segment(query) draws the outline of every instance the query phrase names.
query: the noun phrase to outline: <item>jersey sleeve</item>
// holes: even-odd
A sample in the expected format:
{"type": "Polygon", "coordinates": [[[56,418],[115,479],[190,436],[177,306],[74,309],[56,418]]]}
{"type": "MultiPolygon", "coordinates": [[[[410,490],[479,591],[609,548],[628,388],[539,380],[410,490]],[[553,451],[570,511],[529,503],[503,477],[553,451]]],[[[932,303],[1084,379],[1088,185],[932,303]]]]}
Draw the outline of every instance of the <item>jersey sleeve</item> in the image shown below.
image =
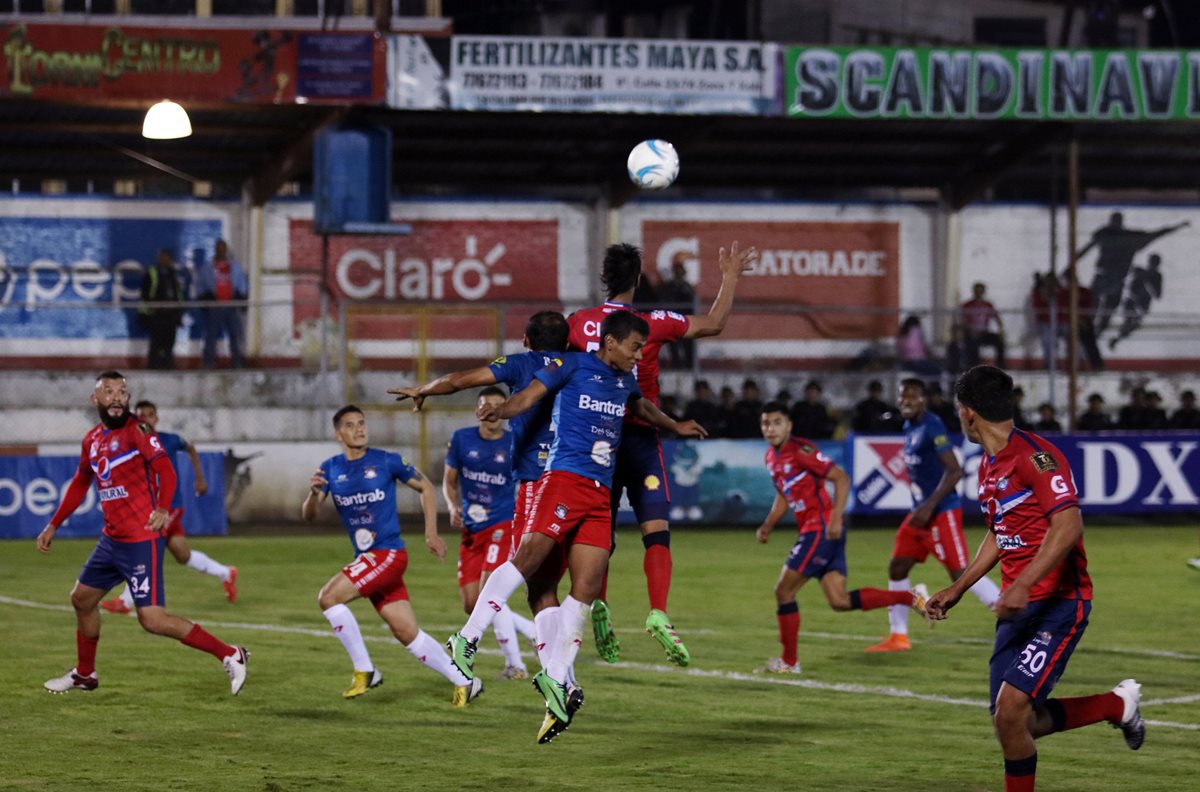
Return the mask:
{"type": "Polygon", "coordinates": [[[799,447],[800,453],[796,455],[798,460],[803,467],[818,476],[825,477],[834,466],[834,462],[814,445],[807,442],[800,442],[799,447]]]}
{"type": "Polygon", "coordinates": [[[1049,517],[1055,513],[1064,509],[1078,506],[1078,496],[1073,476],[1069,467],[1058,450],[1044,448],[1024,457],[1020,464],[1021,473],[1045,517],[1049,517]]]}
{"type": "Polygon", "coordinates": [[[511,390],[520,379],[520,368],[517,361],[506,356],[501,356],[491,362],[488,366],[497,382],[507,385],[511,390]]]}
{"type": "Polygon", "coordinates": [[[329,483],[331,480],[332,457],[322,462],[319,467],[322,476],[327,483],[321,488],[323,493],[329,493],[329,483]]]}
{"type": "Polygon", "coordinates": [[[416,470],[405,458],[398,454],[392,453],[388,453],[386,458],[389,474],[393,479],[402,483],[406,483],[412,479],[416,474],[416,470]]]}
{"type": "Polygon", "coordinates": [[[555,359],[547,366],[534,373],[534,378],[545,386],[549,392],[555,392],[565,385],[576,367],[573,356],[565,355],[555,359]]]}
{"type": "Polygon", "coordinates": [[[133,435],[135,444],[147,463],[166,454],[163,443],[151,427],[145,423],[139,423],[133,435]]]}
{"type": "Polygon", "coordinates": [[[461,464],[459,458],[460,453],[458,448],[459,444],[458,442],[459,436],[457,432],[452,436],[448,446],[447,455],[445,461],[445,466],[456,469],[460,468],[461,464]]]}
{"type": "Polygon", "coordinates": [[[930,428],[931,430],[931,440],[935,453],[939,455],[948,450],[952,450],[953,446],[950,441],[948,432],[943,421],[937,416],[931,414],[930,428]]]}
{"type": "Polygon", "coordinates": [[[674,342],[683,339],[690,326],[690,321],[687,316],[673,311],[655,310],[649,316],[651,328],[651,339],[666,343],[674,342]]]}

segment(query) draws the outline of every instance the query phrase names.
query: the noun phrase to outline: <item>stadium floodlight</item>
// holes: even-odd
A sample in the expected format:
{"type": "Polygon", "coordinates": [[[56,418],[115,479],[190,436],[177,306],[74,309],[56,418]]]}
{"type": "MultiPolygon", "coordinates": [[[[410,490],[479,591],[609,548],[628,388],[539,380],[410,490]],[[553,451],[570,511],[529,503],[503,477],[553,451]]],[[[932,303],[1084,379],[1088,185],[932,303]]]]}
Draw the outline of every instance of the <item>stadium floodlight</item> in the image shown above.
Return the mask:
{"type": "Polygon", "coordinates": [[[192,129],[190,120],[184,108],[180,105],[172,101],[164,99],[154,105],[148,110],[144,120],[142,134],[145,138],[163,140],[184,138],[192,135],[192,129]]]}

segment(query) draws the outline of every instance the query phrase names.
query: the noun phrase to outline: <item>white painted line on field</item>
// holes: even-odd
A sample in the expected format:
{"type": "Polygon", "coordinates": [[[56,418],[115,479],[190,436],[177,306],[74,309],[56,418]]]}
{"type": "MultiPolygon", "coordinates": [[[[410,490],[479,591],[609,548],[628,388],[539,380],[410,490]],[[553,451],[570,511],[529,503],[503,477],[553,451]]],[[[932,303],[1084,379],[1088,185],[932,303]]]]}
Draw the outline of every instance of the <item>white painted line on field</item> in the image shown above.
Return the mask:
{"type": "MultiPolygon", "coordinates": [[[[682,674],[695,677],[787,686],[846,693],[901,698],[953,705],[986,708],[988,703],[984,700],[951,697],[920,693],[899,688],[862,686],[850,683],[822,682],[816,680],[693,668],[684,670],[673,666],[622,661],[610,667],[661,673],[682,674]]],[[[330,630],[269,624],[215,621],[205,621],[206,625],[218,628],[237,629],[325,638],[336,638],[330,630]]],[[[0,595],[0,604],[61,612],[74,612],[70,606],[42,603],[0,595]]],[[[1143,701],[1142,706],[1182,703],[1200,700],[1200,693],[1171,699],[1143,701]]],[[[1163,727],[1200,731],[1200,724],[1147,720],[1147,724],[1163,727]]],[[[393,637],[363,635],[364,640],[383,643],[397,642],[393,637]]],[[[501,651],[480,648],[478,654],[501,656],[501,651]]],[[[822,637],[845,637],[841,634],[804,633],[808,635],[822,637]]],[[[609,666],[598,659],[591,662],[596,665],[609,666]]]]}

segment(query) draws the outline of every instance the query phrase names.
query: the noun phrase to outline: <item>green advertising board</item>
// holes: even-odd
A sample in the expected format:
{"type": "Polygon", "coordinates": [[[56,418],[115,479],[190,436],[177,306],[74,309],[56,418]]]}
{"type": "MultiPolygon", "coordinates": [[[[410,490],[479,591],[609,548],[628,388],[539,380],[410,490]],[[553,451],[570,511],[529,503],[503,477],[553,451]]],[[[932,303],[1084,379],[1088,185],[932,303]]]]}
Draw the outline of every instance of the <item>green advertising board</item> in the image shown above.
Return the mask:
{"type": "Polygon", "coordinates": [[[1200,51],[1116,50],[1021,50],[926,48],[790,47],[786,50],[786,112],[788,116],[851,119],[1176,121],[1200,119],[1200,51]]]}

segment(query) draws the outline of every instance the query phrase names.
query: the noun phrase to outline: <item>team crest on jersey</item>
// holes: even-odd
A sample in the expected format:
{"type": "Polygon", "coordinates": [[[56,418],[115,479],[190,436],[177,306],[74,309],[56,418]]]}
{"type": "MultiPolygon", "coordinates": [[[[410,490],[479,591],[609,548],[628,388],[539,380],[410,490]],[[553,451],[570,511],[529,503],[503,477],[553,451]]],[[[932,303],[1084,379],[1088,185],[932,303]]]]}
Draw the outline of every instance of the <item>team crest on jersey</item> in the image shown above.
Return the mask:
{"type": "Polygon", "coordinates": [[[567,505],[560,503],[555,506],[555,512],[556,516],[560,519],[565,519],[569,511],[567,505]]]}
{"type": "Polygon", "coordinates": [[[492,536],[492,543],[498,542],[502,540],[504,535],[504,530],[499,528],[498,528],[493,531],[492,536]]]}
{"type": "Polygon", "coordinates": [[[617,388],[621,389],[625,389],[624,377],[619,377],[617,380],[617,388]]]}
{"type": "MultiPolygon", "coordinates": [[[[996,488],[998,492],[1003,492],[1007,490],[1009,486],[1009,480],[1007,477],[1003,477],[998,480],[996,484],[996,488]]],[[[979,493],[982,494],[982,488],[979,493]]]]}
{"type": "Polygon", "coordinates": [[[475,449],[473,449],[468,452],[468,458],[474,459],[478,457],[478,451],[475,449]]]}
{"type": "Polygon", "coordinates": [[[119,440],[115,439],[110,440],[109,446],[109,450],[113,452],[117,451],[120,446],[119,440]]]}
{"type": "Polygon", "coordinates": [[[343,473],[337,476],[336,481],[340,482],[348,480],[347,479],[347,475],[343,473]]]}
{"type": "Polygon", "coordinates": [[[1053,456],[1046,452],[1039,451],[1031,455],[1030,459],[1039,473],[1044,473],[1058,469],[1058,465],[1053,456]]]}
{"type": "Polygon", "coordinates": [[[365,479],[373,479],[378,476],[378,472],[377,468],[373,467],[366,467],[363,474],[365,479]]]}
{"type": "Polygon", "coordinates": [[[506,460],[506,454],[503,452],[497,452],[494,457],[494,461],[499,464],[503,464],[506,460]]]}
{"type": "Polygon", "coordinates": [[[644,480],[644,485],[648,491],[657,491],[661,486],[661,481],[656,475],[649,475],[644,480]]]}
{"type": "Polygon", "coordinates": [[[788,463],[784,463],[782,467],[783,472],[786,474],[790,473],[791,469],[792,466],[788,463]]]}

